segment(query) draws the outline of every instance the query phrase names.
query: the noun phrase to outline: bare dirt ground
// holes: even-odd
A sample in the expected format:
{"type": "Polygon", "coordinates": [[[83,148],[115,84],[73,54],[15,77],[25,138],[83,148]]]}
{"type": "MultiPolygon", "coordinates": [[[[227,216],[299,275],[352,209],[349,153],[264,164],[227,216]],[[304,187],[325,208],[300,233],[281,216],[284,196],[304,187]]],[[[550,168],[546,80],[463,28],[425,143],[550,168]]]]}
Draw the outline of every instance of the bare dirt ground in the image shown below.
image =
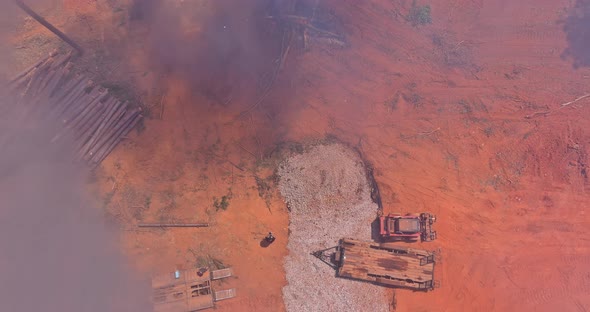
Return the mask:
{"type": "MultiPolygon", "coordinates": [[[[105,62],[117,77],[130,77],[152,112],[143,132],[128,139],[104,163],[90,187],[95,189],[107,216],[122,227],[121,242],[137,266],[147,273],[190,267],[216,259],[235,268],[237,278],[229,282],[238,288],[238,298],[217,305],[220,311],[284,311],[281,289],[286,283],[282,262],[287,253],[288,212],[278,195],[259,181],[271,181],[272,168],[267,161],[277,143],[333,136],[358,147],[375,168],[375,177],[381,188],[386,213],[431,211],[437,215],[438,241],[416,247],[441,250],[443,259],[436,269],[442,287],[428,293],[397,290],[395,295],[398,311],[505,311],[509,310],[580,311],[590,310],[590,251],[586,228],[590,227],[587,166],[588,160],[590,98],[564,107],[560,105],[586,94],[590,71],[583,66],[573,69],[575,53],[564,53],[570,46],[564,28],[575,5],[572,1],[473,1],[469,0],[431,1],[432,24],[414,28],[405,18],[412,1],[329,1],[319,1],[319,13],[335,18],[349,45],[343,48],[312,43],[308,52],[291,54],[278,81],[266,101],[241,118],[235,118],[253,103],[252,97],[235,95],[225,106],[200,93],[182,78],[157,76],[143,61],[142,50],[125,29],[120,11],[109,1],[69,1],[45,12],[63,18],[56,24],[72,31],[73,37],[93,42],[127,42],[126,49],[94,50],[96,59],[121,60],[131,69],[105,62]],[[206,229],[181,229],[162,231],[137,231],[134,223],[163,220],[208,221],[214,225],[206,229]],[[269,248],[260,248],[259,242],[269,230],[275,232],[278,240],[269,248]],[[225,195],[230,202],[226,210],[215,208],[225,195]],[[86,19],[92,19],[91,30],[78,27],[86,19]]],[[[26,30],[13,39],[17,42],[36,30],[26,30]]]]}

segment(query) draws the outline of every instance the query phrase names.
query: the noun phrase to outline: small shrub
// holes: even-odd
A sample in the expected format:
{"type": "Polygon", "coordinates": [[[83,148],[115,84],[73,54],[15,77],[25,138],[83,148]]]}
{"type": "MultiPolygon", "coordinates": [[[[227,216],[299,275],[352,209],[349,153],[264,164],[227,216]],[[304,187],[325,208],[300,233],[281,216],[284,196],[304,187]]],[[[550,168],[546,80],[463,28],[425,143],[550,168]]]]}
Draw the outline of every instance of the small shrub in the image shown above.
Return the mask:
{"type": "Polygon", "coordinates": [[[267,178],[263,179],[255,175],[255,179],[257,186],[258,193],[260,198],[264,199],[266,206],[270,210],[273,193],[273,188],[277,187],[278,181],[278,176],[275,174],[268,176],[267,178]]]}
{"type": "Polygon", "coordinates": [[[430,5],[424,5],[422,6],[417,4],[416,0],[414,0],[407,19],[411,22],[413,26],[416,26],[430,24],[432,23],[431,13],[431,9],[430,5]]]}
{"type": "Polygon", "coordinates": [[[214,201],[213,206],[215,207],[216,211],[223,210],[227,210],[227,207],[228,209],[230,203],[229,200],[231,199],[231,195],[225,195],[221,197],[221,200],[217,199],[219,198],[214,197],[214,201]]]}
{"type": "Polygon", "coordinates": [[[399,100],[401,96],[400,92],[397,92],[393,98],[385,102],[385,106],[387,107],[389,111],[393,111],[397,109],[398,107],[399,100]]]}
{"type": "Polygon", "coordinates": [[[210,266],[212,266],[216,268],[217,269],[222,269],[227,268],[227,265],[221,261],[222,260],[216,258],[209,255],[208,257],[209,259],[210,266]]]}
{"type": "Polygon", "coordinates": [[[491,127],[485,127],[487,128],[483,129],[484,133],[487,137],[491,137],[494,133],[494,129],[491,127]]]}
{"type": "Polygon", "coordinates": [[[407,102],[412,104],[416,107],[420,107],[421,106],[422,98],[418,93],[413,92],[409,94],[402,94],[403,99],[407,102]]]}

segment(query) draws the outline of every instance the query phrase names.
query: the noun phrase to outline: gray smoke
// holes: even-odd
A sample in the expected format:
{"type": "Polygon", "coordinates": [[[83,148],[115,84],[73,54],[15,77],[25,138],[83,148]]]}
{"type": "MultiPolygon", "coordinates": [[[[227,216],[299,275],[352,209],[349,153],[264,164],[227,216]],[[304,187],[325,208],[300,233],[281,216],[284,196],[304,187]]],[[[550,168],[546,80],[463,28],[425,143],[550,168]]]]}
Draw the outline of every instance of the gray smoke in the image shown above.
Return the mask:
{"type": "Polygon", "coordinates": [[[274,63],[280,48],[280,36],[269,29],[269,20],[265,17],[272,1],[268,0],[222,0],[211,2],[207,7],[199,2],[184,1],[179,7],[171,6],[168,2],[160,0],[134,0],[129,12],[133,24],[148,28],[146,51],[153,68],[161,72],[178,74],[200,92],[222,102],[233,92],[241,87],[256,88],[255,82],[259,76],[275,66],[274,63]],[[186,31],[192,27],[199,30],[186,31]],[[191,22],[185,22],[189,18],[191,22]]]}
{"type": "Polygon", "coordinates": [[[577,0],[569,15],[566,19],[564,23],[563,29],[566,35],[568,46],[563,53],[561,57],[570,58],[573,60],[573,66],[576,68],[590,66],[590,33],[588,30],[590,26],[590,0],[577,0]]]}
{"type": "MultiPolygon", "coordinates": [[[[95,206],[85,190],[85,170],[71,163],[67,145],[53,146],[44,134],[51,125],[30,121],[26,123],[12,122],[10,117],[15,117],[14,113],[3,114],[0,123],[0,145],[0,230],[0,311],[23,312],[37,311],[60,312],[149,311],[149,291],[147,282],[138,280],[131,267],[121,253],[116,241],[117,235],[105,227],[100,209],[95,206]]],[[[10,98],[4,95],[0,107],[5,108],[10,98]]]]}
{"type": "MultiPolygon", "coordinates": [[[[28,107],[21,105],[13,105],[15,101],[10,91],[1,88],[0,93],[0,279],[0,311],[13,312],[43,311],[48,312],[136,312],[151,311],[149,282],[134,273],[133,266],[122,253],[117,241],[118,234],[106,227],[101,210],[86,192],[87,169],[76,165],[70,159],[71,148],[68,144],[52,145],[46,134],[54,124],[36,119],[18,119],[28,107]]],[[[0,61],[0,72],[7,72],[1,66],[11,62],[3,52],[0,61]]],[[[6,38],[7,28],[1,27],[0,39],[6,38]]],[[[5,45],[0,44],[0,51],[9,50],[5,45]]],[[[15,12],[5,4],[0,7],[15,12]]],[[[6,85],[6,81],[0,81],[0,86],[6,85]]]]}

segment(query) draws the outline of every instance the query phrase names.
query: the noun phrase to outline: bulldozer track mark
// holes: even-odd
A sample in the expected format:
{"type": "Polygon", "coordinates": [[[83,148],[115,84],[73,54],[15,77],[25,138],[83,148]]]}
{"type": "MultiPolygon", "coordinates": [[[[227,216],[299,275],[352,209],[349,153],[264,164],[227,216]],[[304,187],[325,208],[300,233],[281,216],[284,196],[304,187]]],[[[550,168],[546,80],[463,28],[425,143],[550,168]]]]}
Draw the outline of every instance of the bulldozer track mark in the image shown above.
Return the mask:
{"type": "Polygon", "coordinates": [[[542,289],[540,290],[528,290],[518,297],[524,298],[524,300],[527,304],[540,305],[544,303],[549,301],[551,298],[557,294],[565,294],[565,289],[542,289]]]}
{"type": "Polygon", "coordinates": [[[587,264],[590,268],[590,254],[586,254],[588,255],[563,255],[561,260],[564,264],[569,265],[574,265],[587,264]]]}
{"type": "Polygon", "coordinates": [[[560,284],[559,287],[555,287],[542,289],[535,289],[527,290],[521,293],[520,298],[524,298],[524,302],[535,305],[540,305],[550,301],[555,298],[563,298],[571,294],[585,294],[590,293],[590,274],[577,281],[577,282],[570,286],[563,283],[560,284]]]}
{"type": "Polygon", "coordinates": [[[578,311],[583,312],[587,312],[587,310],[583,304],[578,300],[574,298],[572,298],[572,300],[576,306],[578,311]]]}
{"type": "Polygon", "coordinates": [[[529,28],[521,29],[516,31],[516,36],[518,39],[535,40],[540,41],[542,40],[553,39],[561,35],[561,30],[557,29],[543,29],[543,27],[539,27],[537,28],[529,28]]]}

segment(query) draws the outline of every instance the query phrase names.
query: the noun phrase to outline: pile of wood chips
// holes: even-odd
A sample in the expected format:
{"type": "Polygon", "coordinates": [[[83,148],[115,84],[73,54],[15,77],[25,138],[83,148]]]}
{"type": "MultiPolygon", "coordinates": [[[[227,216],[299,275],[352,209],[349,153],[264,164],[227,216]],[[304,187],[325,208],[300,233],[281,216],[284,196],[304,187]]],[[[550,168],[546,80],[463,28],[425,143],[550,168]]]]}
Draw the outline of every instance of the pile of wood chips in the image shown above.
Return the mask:
{"type": "Polygon", "coordinates": [[[371,189],[368,183],[364,163],[355,151],[341,144],[315,145],[302,154],[290,157],[278,167],[279,189],[290,209],[290,232],[288,244],[289,253],[284,263],[288,285],[283,288],[283,297],[287,311],[389,311],[388,300],[383,288],[376,285],[335,277],[335,270],[312,255],[314,251],[336,246],[341,238],[350,237],[369,241],[371,237],[371,222],[376,219],[378,206],[371,200],[371,189]]]}

